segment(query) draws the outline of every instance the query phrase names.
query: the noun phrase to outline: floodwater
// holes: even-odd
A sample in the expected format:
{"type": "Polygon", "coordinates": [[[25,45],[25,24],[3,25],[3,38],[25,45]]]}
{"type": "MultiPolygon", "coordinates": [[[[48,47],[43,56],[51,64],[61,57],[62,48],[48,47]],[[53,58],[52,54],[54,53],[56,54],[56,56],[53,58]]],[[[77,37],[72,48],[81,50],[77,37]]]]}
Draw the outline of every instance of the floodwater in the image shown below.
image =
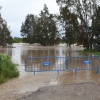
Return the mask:
{"type": "MultiPolygon", "coordinates": [[[[9,80],[5,83],[0,85],[0,96],[2,99],[3,100],[7,100],[4,98],[10,97],[12,94],[15,97],[20,94],[31,92],[38,90],[38,88],[45,86],[56,85],[68,84],[84,82],[93,82],[97,84],[100,84],[100,75],[94,70],[89,71],[89,70],[82,71],[78,71],[78,73],[76,74],[72,71],[64,71],[59,73],[59,74],[56,72],[36,72],[35,76],[34,73],[30,72],[26,72],[25,69],[25,60],[27,57],[31,57],[33,56],[37,57],[44,56],[62,57],[79,56],[80,54],[81,53],[75,51],[78,50],[83,50],[83,47],[74,46],[70,48],[69,48],[65,46],[50,46],[46,47],[44,46],[32,45],[20,43],[21,44],[13,44],[14,48],[0,48],[0,53],[2,53],[7,54],[11,56],[13,62],[17,64],[18,64],[18,68],[20,72],[20,76],[18,78],[14,78],[9,80]],[[8,96],[5,96],[6,95],[8,96]]],[[[82,54],[85,55],[89,55],[87,54],[82,54]]]]}

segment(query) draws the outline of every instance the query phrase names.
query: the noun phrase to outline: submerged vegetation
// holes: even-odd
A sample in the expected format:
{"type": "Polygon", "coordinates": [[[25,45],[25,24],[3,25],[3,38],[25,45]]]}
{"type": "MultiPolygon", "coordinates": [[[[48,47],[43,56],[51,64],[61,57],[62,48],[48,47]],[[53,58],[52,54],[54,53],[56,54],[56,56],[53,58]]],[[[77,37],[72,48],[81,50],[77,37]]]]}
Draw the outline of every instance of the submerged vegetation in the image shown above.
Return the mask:
{"type": "Polygon", "coordinates": [[[100,56],[100,52],[98,50],[94,49],[85,49],[83,50],[78,50],[77,53],[78,51],[80,55],[81,55],[92,56],[90,55],[95,56],[100,56]]]}
{"type": "Polygon", "coordinates": [[[84,49],[84,52],[99,52],[95,49],[84,49]]]}
{"type": "Polygon", "coordinates": [[[15,64],[11,61],[11,57],[7,55],[0,54],[0,84],[5,82],[7,79],[17,77],[19,76],[19,72],[17,68],[17,65],[15,64]]]}

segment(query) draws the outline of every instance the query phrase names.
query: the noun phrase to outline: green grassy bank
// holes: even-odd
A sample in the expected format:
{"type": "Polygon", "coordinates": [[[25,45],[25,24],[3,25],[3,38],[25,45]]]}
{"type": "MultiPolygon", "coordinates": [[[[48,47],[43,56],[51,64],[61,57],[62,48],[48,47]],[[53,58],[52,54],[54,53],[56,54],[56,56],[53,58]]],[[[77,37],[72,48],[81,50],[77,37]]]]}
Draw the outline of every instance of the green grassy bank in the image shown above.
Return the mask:
{"type": "Polygon", "coordinates": [[[5,82],[6,80],[11,78],[18,77],[19,76],[19,72],[17,68],[17,65],[13,63],[10,56],[6,55],[0,54],[0,84],[5,82]]]}

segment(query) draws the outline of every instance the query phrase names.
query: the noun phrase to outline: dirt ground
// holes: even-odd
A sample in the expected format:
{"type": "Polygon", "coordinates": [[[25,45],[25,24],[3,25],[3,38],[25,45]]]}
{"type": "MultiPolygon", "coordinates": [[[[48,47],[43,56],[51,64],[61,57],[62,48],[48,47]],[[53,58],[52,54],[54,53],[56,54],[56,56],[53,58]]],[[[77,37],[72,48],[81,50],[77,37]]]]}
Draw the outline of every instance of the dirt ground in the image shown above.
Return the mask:
{"type": "Polygon", "coordinates": [[[26,96],[25,95],[22,97],[18,99],[15,100],[100,100],[100,85],[96,85],[95,83],[85,82],[83,83],[78,83],[70,84],[55,86],[51,86],[43,87],[37,90],[37,91],[30,94],[26,96]]]}

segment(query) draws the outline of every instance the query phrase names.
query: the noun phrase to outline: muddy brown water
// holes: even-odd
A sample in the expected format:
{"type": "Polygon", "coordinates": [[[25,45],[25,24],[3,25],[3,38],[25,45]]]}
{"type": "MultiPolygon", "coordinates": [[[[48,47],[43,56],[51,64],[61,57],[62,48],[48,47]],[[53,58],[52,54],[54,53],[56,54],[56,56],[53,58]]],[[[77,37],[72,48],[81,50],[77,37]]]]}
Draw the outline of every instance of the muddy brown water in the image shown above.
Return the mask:
{"type": "Polygon", "coordinates": [[[56,85],[67,84],[74,83],[89,82],[93,82],[97,84],[100,84],[100,75],[94,70],[89,71],[89,70],[82,71],[78,71],[78,74],[76,74],[72,71],[70,71],[60,72],[59,74],[56,72],[37,72],[35,75],[31,72],[26,72],[25,69],[25,63],[24,61],[26,57],[33,56],[58,56],[63,57],[78,56],[80,55],[78,51],[77,53],[76,50],[83,50],[83,47],[74,46],[70,48],[69,48],[65,46],[48,46],[48,47],[32,45],[20,43],[21,44],[13,44],[14,48],[4,48],[0,47],[0,53],[2,53],[7,54],[11,56],[13,62],[17,64],[18,64],[18,68],[20,72],[20,76],[18,78],[14,78],[7,81],[7,82],[0,85],[0,96],[2,99],[0,100],[6,100],[5,98],[9,97],[14,95],[16,98],[16,95],[32,92],[38,90],[38,88],[45,86],[56,85]]]}

